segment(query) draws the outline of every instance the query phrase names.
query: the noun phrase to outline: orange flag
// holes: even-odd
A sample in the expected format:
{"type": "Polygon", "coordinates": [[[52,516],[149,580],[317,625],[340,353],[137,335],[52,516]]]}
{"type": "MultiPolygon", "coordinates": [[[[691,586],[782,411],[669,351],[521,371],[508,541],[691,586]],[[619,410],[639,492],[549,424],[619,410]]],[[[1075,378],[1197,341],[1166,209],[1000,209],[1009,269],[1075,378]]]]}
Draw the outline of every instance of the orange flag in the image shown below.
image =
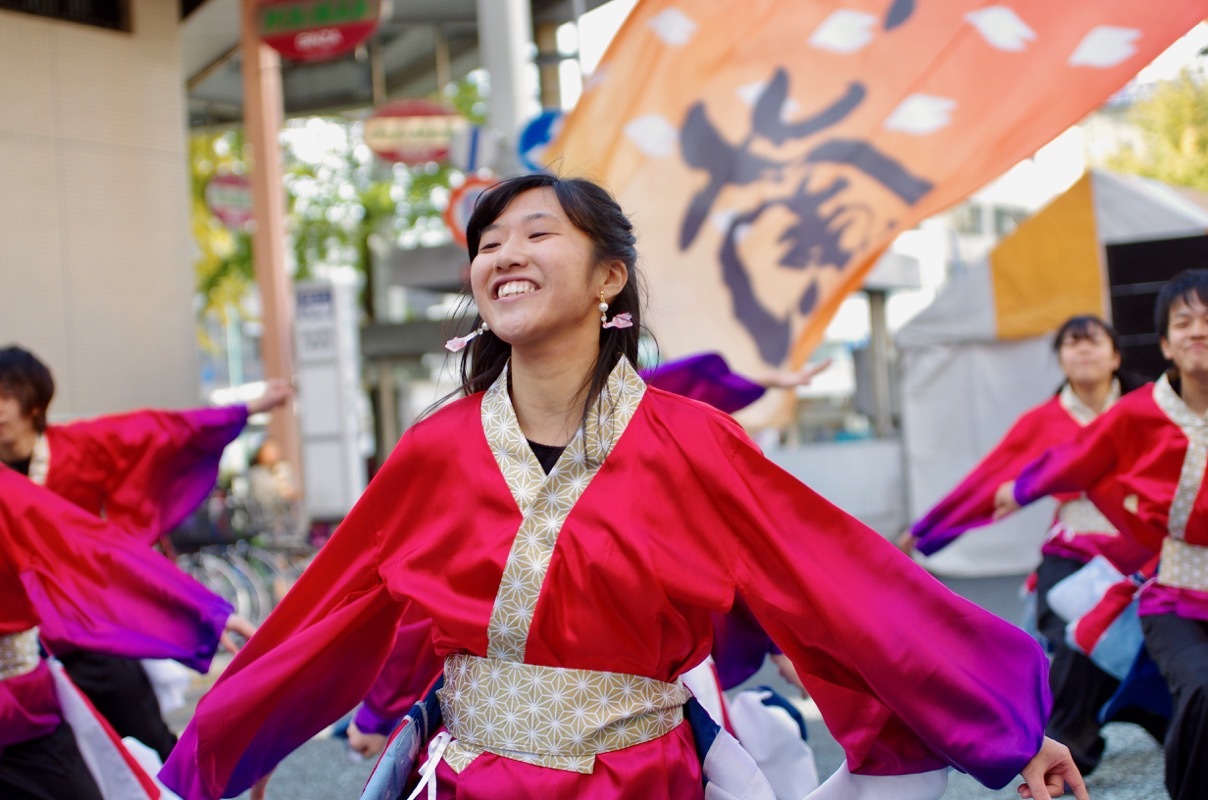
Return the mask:
{"type": "Polygon", "coordinates": [[[861,286],[865,275],[896,234],[958,201],[1034,151],[1104,101],[1181,34],[1208,15],[1208,0],[1144,3],[1133,0],[851,0],[641,0],[623,26],[546,156],[559,174],[592,176],[612,189],[635,222],[650,298],[649,322],[665,354],[675,356],[706,350],[721,350],[741,372],[804,363],[845,296],[861,286]]]}

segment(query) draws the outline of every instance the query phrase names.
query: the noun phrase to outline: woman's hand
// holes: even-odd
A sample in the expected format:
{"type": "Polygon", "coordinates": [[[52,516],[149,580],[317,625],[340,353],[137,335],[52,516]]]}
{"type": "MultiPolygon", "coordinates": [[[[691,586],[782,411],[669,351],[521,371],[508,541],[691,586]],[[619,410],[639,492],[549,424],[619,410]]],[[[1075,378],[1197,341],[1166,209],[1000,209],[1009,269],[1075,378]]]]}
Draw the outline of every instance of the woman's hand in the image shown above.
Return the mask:
{"type": "Polygon", "coordinates": [[[1015,482],[1011,481],[1002,483],[995,492],[994,501],[995,506],[992,519],[996,521],[1001,519],[1022,508],[1016,501],[1014,496],[1015,482]]]}
{"type": "Polygon", "coordinates": [[[774,654],[769,656],[772,661],[776,666],[781,677],[786,681],[794,686],[800,691],[803,698],[809,698],[808,693],[798,674],[796,669],[789,658],[783,654],[774,654]]]}
{"type": "Polygon", "coordinates": [[[814,377],[829,367],[832,363],[832,358],[827,358],[815,364],[808,364],[799,371],[785,370],[778,370],[756,378],[753,381],[766,388],[792,388],[809,385],[814,377]]]}
{"type": "Polygon", "coordinates": [[[271,776],[271,772],[257,781],[251,788],[250,793],[250,800],[265,800],[267,785],[271,776]]]}
{"type": "Polygon", "coordinates": [[[900,534],[895,543],[898,548],[905,554],[910,555],[914,552],[917,546],[918,539],[909,528],[900,534]]]}
{"type": "Polygon", "coordinates": [[[347,732],[349,745],[351,749],[367,759],[375,757],[383,751],[388,740],[388,736],[372,733],[366,733],[359,730],[354,721],[349,723],[347,732]]]}
{"type": "Polygon", "coordinates": [[[287,381],[279,378],[268,379],[263,393],[246,404],[249,415],[257,414],[270,411],[282,405],[293,396],[293,389],[287,381]]]}
{"type": "Polygon", "coordinates": [[[1020,797],[1026,800],[1050,800],[1064,795],[1066,784],[1070,787],[1076,800],[1089,800],[1089,795],[1081,775],[1067,747],[1049,737],[1045,737],[1040,750],[1022,770],[1021,775],[1026,782],[1017,788],[1020,797]]]}
{"type": "Polygon", "coordinates": [[[227,620],[224,631],[220,638],[220,645],[231,654],[237,653],[239,649],[234,640],[232,634],[240,635],[246,641],[255,633],[256,627],[248,620],[237,614],[232,614],[227,620]]]}

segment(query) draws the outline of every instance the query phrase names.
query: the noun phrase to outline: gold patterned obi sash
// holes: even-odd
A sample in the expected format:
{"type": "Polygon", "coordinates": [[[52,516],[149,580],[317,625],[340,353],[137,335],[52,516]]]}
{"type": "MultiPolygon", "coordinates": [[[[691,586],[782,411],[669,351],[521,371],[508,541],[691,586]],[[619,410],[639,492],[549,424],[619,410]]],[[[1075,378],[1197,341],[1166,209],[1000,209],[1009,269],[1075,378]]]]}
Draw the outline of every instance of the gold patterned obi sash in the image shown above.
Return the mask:
{"type": "Polygon", "coordinates": [[[1085,497],[1081,497],[1064,503],[1057,510],[1057,520],[1069,531],[1076,534],[1115,534],[1116,530],[1109,520],[1098,510],[1090,500],[1085,497]]]}
{"type": "Polygon", "coordinates": [[[691,693],[682,685],[628,674],[540,666],[458,653],[445,659],[445,687],[438,692],[444,722],[453,739],[443,756],[454,772],[460,772],[484,751],[535,765],[583,773],[592,773],[596,755],[653,740],[675,729],[683,721],[683,706],[691,693]]]}
{"type": "Polygon", "coordinates": [[[1157,579],[1158,583],[1166,586],[1208,592],[1208,547],[1194,544],[1168,536],[1163,542],[1157,579]]]}
{"type": "Polygon", "coordinates": [[[0,681],[16,677],[33,671],[41,661],[38,643],[38,629],[34,628],[29,630],[7,635],[0,635],[0,681]]]}

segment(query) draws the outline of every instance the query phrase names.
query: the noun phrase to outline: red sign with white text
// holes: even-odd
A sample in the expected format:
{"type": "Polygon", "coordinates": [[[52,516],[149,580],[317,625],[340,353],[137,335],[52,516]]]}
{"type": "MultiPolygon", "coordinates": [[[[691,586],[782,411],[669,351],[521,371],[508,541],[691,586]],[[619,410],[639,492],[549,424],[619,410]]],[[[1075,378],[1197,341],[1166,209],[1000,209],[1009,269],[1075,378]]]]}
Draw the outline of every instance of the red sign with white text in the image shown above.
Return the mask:
{"type": "Polygon", "coordinates": [[[442,161],[448,158],[454,132],[469,123],[456,110],[439,103],[423,99],[405,99],[389,103],[376,110],[365,122],[363,134],[366,145],[382,158],[411,165],[442,161]]]}
{"type": "Polygon", "coordinates": [[[297,61],[316,61],[333,58],[351,51],[367,39],[377,27],[381,11],[380,0],[263,0],[257,11],[257,24],[262,41],[289,59],[297,61]]]}

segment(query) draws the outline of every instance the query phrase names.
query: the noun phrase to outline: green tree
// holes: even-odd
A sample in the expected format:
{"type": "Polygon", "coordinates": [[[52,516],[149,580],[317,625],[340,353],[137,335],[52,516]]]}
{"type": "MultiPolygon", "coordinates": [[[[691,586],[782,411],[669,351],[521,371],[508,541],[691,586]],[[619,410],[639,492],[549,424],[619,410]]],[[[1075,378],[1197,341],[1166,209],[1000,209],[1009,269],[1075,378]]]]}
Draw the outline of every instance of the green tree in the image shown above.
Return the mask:
{"type": "MultiPolygon", "coordinates": [[[[314,117],[289,120],[281,134],[285,190],[287,194],[287,229],[292,241],[297,280],[308,278],[323,266],[352,265],[364,276],[363,309],[366,319],[372,320],[374,292],[372,262],[375,243],[384,250],[401,245],[412,246],[448,238],[442,215],[450,187],[460,173],[446,164],[427,164],[411,167],[383,162],[364,146],[360,122],[337,117],[314,117]]],[[[243,134],[237,129],[215,133],[199,133],[190,138],[193,206],[193,232],[198,245],[197,288],[203,299],[203,313],[216,313],[225,324],[227,309],[237,308],[254,280],[249,234],[226,229],[205,206],[205,184],[217,174],[245,171],[243,134]]],[[[469,75],[445,87],[445,99],[474,124],[484,123],[486,110],[481,81],[469,75]]]]}
{"type": "Polygon", "coordinates": [[[1201,74],[1186,67],[1176,78],[1157,85],[1149,96],[1135,104],[1129,111],[1128,118],[1142,132],[1141,147],[1124,147],[1106,162],[1108,167],[1119,171],[1141,175],[1177,185],[1191,186],[1208,192],[1208,83],[1201,74]]]}
{"type": "Polygon", "coordinates": [[[230,130],[217,133],[209,132],[192,135],[189,142],[191,174],[191,229],[197,249],[197,258],[194,265],[198,291],[206,301],[203,311],[213,311],[222,314],[224,309],[237,304],[253,278],[250,237],[248,232],[228,229],[208,208],[205,198],[206,186],[212,178],[225,174],[243,174],[247,168],[242,156],[244,143],[241,130],[230,130]]]}

